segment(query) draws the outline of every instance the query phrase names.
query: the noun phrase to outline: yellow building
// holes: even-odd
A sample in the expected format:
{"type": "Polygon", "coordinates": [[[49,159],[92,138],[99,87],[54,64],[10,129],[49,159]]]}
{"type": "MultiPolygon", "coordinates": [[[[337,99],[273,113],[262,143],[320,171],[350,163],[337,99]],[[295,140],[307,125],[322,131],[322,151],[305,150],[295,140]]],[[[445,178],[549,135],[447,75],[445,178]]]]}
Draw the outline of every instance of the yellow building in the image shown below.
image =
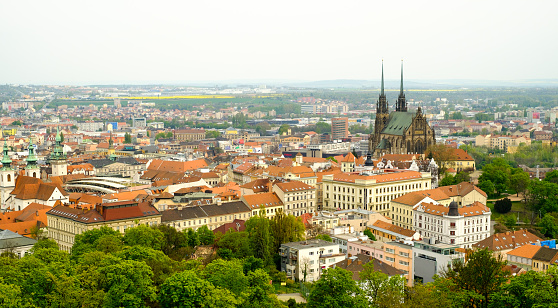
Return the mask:
{"type": "Polygon", "coordinates": [[[274,184],[271,191],[275,192],[284,205],[284,214],[291,214],[295,216],[299,216],[308,213],[314,213],[316,210],[316,188],[299,181],[290,181],[286,182],[282,182],[274,184]]]}
{"type": "Polygon", "coordinates": [[[140,225],[155,225],[161,223],[161,214],[152,206],[148,202],[127,201],[123,202],[105,203],[99,205],[94,209],[89,210],[85,209],[59,205],[47,212],[48,237],[56,241],[61,250],[70,252],[75,240],[75,236],[89,230],[96,229],[106,226],[122,233],[124,233],[126,229],[140,225]]]}
{"type": "Polygon", "coordinates": [[[415,171],[403,171],[399,172],[380,173],[372,175],[363,175],[340,173],[342,174],[324,175],[322,179],[323,185],[323,210],[338,210],[355,209],[359,208],[378,212],[385,216],[389,217],[390,211],[390,201],[410,192],[431,189],[431,177],[430,173],[419,172],[415,171]]]}
{"type": "Polygon", "coordinates": [[[546,271],[552,265],[556,265],[558,261],[558,250],[549,248],[543,246],[536,252],[532,258],[532,270],[537,271],[546,271]]]}
{"type": "Polygon", "coordinates": [[[272,192],[267,193],[262,193],[250,195],[242,196],[241,199],[252,211],[252,216],[259,215],[260,211],[265,211],[265,216],[268,218],[272,218],[277,214],[279,210],[283,211],[284,206],[282,202],[276,194],[272,192]]]}

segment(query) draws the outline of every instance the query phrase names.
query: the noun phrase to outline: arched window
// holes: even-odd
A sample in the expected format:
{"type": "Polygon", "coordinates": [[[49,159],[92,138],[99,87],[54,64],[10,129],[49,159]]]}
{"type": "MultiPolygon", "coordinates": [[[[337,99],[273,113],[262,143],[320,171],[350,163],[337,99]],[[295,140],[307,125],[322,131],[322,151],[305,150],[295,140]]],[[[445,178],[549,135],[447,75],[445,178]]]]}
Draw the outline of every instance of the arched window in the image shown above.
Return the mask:
{"type": "Polygon", "coordinates": [[[7,177],[7,181],[10,182],[11,180],[11,174],[8,174],[7,177]]]}

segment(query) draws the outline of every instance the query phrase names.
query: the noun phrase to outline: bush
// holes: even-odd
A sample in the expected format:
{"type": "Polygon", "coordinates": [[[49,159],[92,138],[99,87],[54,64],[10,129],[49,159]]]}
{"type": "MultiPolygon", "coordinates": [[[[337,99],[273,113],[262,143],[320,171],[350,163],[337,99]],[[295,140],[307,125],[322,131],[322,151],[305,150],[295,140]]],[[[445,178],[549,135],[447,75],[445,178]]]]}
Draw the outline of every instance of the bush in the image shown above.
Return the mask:
{"type": "Polygon", "coordinates": [[[494,208],[496,212],[503,214],[510,212],[510,211],[512,207],[512,202],[509,198],[505,198],[503,199],[497,200],[494,205],[494,208]]]}

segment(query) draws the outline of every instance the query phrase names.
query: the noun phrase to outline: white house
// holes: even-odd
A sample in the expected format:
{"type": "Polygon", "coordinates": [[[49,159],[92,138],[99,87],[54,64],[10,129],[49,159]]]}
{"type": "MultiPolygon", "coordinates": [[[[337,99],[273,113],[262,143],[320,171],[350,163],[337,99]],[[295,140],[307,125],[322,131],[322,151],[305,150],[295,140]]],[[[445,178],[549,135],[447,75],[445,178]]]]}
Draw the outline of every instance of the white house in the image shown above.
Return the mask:
{"type": "Polygon", "coordinates": [[[294,279],[298,281],[318,281],[323,270],[330,267],[346,258],[345,253],[339,253],[339,245],[319,239],[312,239],[310,240],[282,244],[279,251],[281,258],[281,270],[287,274],[287,278],[294,279]]]}
{"type": "Polygon", "coordinates": [[[479,202],[475,202],[468,206],[458,207],[457,202],[453,201],[448,207],[435,203],[421,203],[414,208],[414,227],[416,231],[420,232],[423,238],[433,238],[438,242],[455,245],[464,248],[471,248],[472,245],[490,236],[490,218],[491,212],[488,207],[479,202]]]}

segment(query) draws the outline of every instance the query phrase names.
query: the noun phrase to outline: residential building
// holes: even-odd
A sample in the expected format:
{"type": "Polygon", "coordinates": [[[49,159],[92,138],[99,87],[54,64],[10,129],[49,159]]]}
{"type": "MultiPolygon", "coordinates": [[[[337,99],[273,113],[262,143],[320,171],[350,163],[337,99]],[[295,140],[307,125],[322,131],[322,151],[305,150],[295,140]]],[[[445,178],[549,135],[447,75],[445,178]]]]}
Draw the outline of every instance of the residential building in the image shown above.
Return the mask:
{"type": "Polygon", "coordinates": [[[30,249],[37,243],[37,240],[18,234],[9,230],[0,230],[0,252],[1,254],[10,252],[19,258],[23,257],[28,254],[30,249]]]}
{"type": "Polygon", "coordinates": [[[418,240],[420,237],[420,233],[415,231],[399,227],[381,220],[376,220],[372,225],[368,225],[368,227],[374,235],[378,241],[388,242],[389,241],[397,241],[402,240],[407,241],[418,240]]]}
{"type": "Polygon", "coordinates": [[[146,118],[135,118],[135,117],[131,120],[133,121],[132,126],[132,127],[137,128],[145,128],[147,125],[146,118]]]}
{"type": "Polygon", "coordinates": [[[526,230],[527,229],[522,229],[514,231],[510,231],[503,233],[498,233],[476,243],[471,247],[482,249],[486,248],[492,251],[495,256],[500,255],[506,260],[507,258],[507,253],[511,251],[516,248],[529,244],[538,242],[542,240],[542,239],[526,230]]]}
{"type": "Polygon", "coordinates": [[[396,241],[384,243],[384,261],[390,265],[402,271],[407,283],[407,286],[411,287],[414,283],[413,256],[413,247],[412,245],[396,241]]]}
{"type": "Polygon", "coordinates": [[[364,232],[368,225],[372,225],[375,221],[380,220],[387,222],[391,221],[384,216],[379,213],[373,211],[369,211],[361,209],[355,209],[353,210],[345,210],[333,212],[333,215],[339,216],[339,226],[345,226],[349,227],[355,232],[364,232]]]}
{"type": "Polygon", "coordinates": [[[161,221],[161,214],[152,206],[148,202],[128,201],[123,202],[103,203],[98,205],[93,209],[85,209],[78,206],[74,207],[59,205],[55,207],[46,213],[48,223],[48,237],[56,241],[61,250],[70,252],[75,240],[75,236],[89,230],[95,229],[105,226],[124,233],[126,229],[140,225],[158,225],[161,221]]]}
{"type": "Polygon", "coordinates": [[[345,254],[339,253],[339,245],[319,239],[313,239],[302,241],[282,244],[279,251],[281,258],[281,270],[287,274],[287,278],[299,281],[306,281],[310,282],[319,280],[323,270],[333,266],[346,258],[345,254]]]}
{"type": "Polygon", "coordinates": [[[261,211],[265,211],[264,213],[266,217],[271,218],[276,215],[278,211],[284,211],[284,205],[275,192],[270,192],[268,193],[264,193],[242,196],[241,199],[252,211],[252,216],[259,215],[261,211]]]}
{"type": "Polygon", "coordinates": [[[238,219],[245,220],[251,218],[251,209],[242,201],[211,204],[204,204],[197,206],[180,206],[176,208],[167,210],[162,212],[161,223],[171,226],[180,231],[191,228],[195,230],[203,226],[207,226],[211,230],[215,229],[224,224],[231,223],[238,219]]]}
{"type": "Polygon", "coordinates": [[[542,246],[529,244],[527,244],[516,248],[512,250],[507,253],[507,258],[508,264],[517,266],[526,270],[532,270],[533,266],[533,258],[538,251],[539,251],[542,246]]]}
{"type": "Polygon", "coordinates": [[[558,266],[558,250],[556,249],[546,247],[542,246],[534,255],[532,258],[532,270],[539,272],[540,271],[545,272],[551,265],[558,266]]]}
{"type": "Polygon", "coordinates": [[[115,157],[111,159],[101,159],[89,160],[87,164],[91,164],[94,168],[94,174],[98,176],[109,176],[128,177],[132,177],[141,173],[146,170],[146,165],[140,162],[132,157],[127,157],[123,156],[121,157],[115,157]]]}
{"type": "Polygon", "coordinates": [[[348,126],[348,119],[347,117],[344,117],[340,118],[332,118],[331,123],[332,135],[332,139],[335,140],[340,140],[348,138],[349,133],[348,126]]]}
{"type": "Polygon", "coordinates": [[[323,208],[327,210],[338,210],[355,209],[359,208],[378,212],[385,216],[389,216],[390,208],[389,209],[390,201],[407,193],[415,191],[430,189],[431,179],[430,173],[413,171],[400,171],[402,172],[379,173],[371,175],[359,174],[348,174],[342,173],[338,174],[326,175],[322,176],[324,200],[323,208]]]}
{"type": "Polygon", "coordinates": [[[448,207],[442,205],[437,203],[421,203],[414,208],[414,230],[420,233],[423,238],[432,238],[439,242],[448,244],[457,245],[463,248],[470,248],[476,243],[489,237],[491,233],[491,224],[490,220],[491,212],[489,208],[480,202],[476,202],[470,205],[458,207],[457,202],[452,201],[448,207]]]}
{"type": "Polygon", "coordinates": [[[174,139],[182,141],[192,141],[201,140],[205,139],[205,135],[206,133],[204,129],[183,129],[181,130],[175,130],[174,133],[174,139]]]}
{"type": "Polygon", "coordinates": [[[20,175],[16,180],[16,184],[10,195],[6,201],[6,206],[14,210],[22,210],[32,203],[36,203],[49,206],[53,206],[59,202],[68,202],[68,198],[69,194],[59,185],[54,183],[44,183],[41,179],[20,175]]]}
{"type": "Polygon", "coordinates": [[[376,272],[380,272],[387,275],[389,277],[399,276],[403,276],[404,272],[392,266],[387,263],[372,257],[363,254],[359,254],[348,258],[335,264],[333,268],[341,268],[349,271],[353,274],[352,278],[357,281],[361,279],[359,275],[364,269],[364,265],[369,262],[373,262],[373,270],[376,272]]]}
{"type": "Polygon", "coordinates": [[[498,135],[492,135],[479,135],[475,137],[475,146],[484,146],[490,148],[497,148],[504,151],[508,152],[510,147],[516,147],[522,144],[529,145],[531,144],[531,138],[523,136],[505,135],[506,136],[498,135]]]}
{"type": "Polygon", "coordinates": [[[272,190],[280,199],[284,206],[284,214],[291,214],[295,216],[299,216],[306,213],[314,213],[316,210],[316,188],[300,181],[288,181],[284,182],[277,182],[272,185],[272,190]]]}

